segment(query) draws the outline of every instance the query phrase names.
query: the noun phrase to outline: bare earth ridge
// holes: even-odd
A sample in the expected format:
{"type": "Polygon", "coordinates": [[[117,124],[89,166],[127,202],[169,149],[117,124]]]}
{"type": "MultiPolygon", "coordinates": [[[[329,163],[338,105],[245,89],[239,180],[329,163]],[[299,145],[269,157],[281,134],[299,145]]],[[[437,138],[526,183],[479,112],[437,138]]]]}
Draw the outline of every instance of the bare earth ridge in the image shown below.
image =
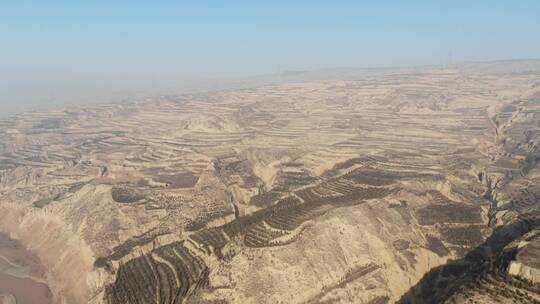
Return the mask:
{"type": "MultiPolygon", "coordinates": [[[[537,61],[472,64],[443,69],[391,70],[341,77],[322,78],[196,95],[166,96],[145,101],[73,107],[56,111],[24,113],[0,121],[0,233],[23,245],[40,268],[31,277],[47,285],[55,303],[389,303],[538,303],[540,299],[539,277],[540,119],[540,65],[537,61]]],[[[10,295],[0,293],[0,300],[10,304],[10,295]]]]}

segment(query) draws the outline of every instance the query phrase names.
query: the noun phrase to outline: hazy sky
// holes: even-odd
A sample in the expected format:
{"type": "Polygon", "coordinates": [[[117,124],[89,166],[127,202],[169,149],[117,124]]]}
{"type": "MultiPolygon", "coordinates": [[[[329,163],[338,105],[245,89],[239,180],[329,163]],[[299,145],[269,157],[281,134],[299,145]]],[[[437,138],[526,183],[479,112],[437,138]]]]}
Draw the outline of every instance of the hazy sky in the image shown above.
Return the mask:
{"type": "Polygon", "coordinates": [[[300,70],[333,67],[360,67],[445,64],[451,52],[453,60],[487,60],[540,57],[540,1],[496,1],[351,1],[149,1],[7,1],[0,1],[0,114],[16,111],[30,105],[55,103],[100,101],[131,95],[179,91],[210,79],[223,79],[290,70],[300,70]]]}

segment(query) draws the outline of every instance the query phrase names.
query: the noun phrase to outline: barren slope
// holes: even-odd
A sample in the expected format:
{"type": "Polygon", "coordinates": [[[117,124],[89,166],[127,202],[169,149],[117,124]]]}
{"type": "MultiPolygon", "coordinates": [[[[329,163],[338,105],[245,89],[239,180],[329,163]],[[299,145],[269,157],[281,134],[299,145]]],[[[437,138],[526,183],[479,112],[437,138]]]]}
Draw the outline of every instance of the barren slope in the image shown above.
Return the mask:
{"type": "Polygon", "coordinates": [[[195,95],[163,97],[142,102],[70,108],[62,111],[22,114],[0,122],[0,231],[17,240],[36,255],[46,271],[43,275],[58,303],[354,303],[460,301],[459,295],[480,276],[496,269],[506,274],[506,266],[477,268],[488,256],[493,265],[504,265],[502,252],[538,225],[538,164],[540,152],[540,70],[513,67],[511,63],[496,63],[492,69],[475,67],[379,73],[346,80],[311,81],[195,95]],[[495,232],[515,227],[509,238],[499,241],[495,232]],[[426,282],[440,285],[426,295],[426,282]],[[471,257],[481,250],[484,258],[471,257]]]}

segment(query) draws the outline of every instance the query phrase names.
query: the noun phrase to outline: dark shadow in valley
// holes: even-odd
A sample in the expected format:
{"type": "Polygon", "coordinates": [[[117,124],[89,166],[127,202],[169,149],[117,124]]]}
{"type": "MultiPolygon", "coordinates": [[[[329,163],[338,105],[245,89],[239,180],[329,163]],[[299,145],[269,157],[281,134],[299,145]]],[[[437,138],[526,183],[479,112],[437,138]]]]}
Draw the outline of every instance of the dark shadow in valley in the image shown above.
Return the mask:
{"type": "Polygon", "coordinates": [[[540,226],[540,217],[520,219],[510,224],[495,229],[491,236],[484,242],[466,254],[463,258],[451,261],[443,265],[437,267],[426,273],[420,281],[406,292],[397,302],[402,304],[423,303],[443,303],[447,300],[462,287],[474,281],[482,275],[502,265],[497,265],[499,259],[503,253],[504,248],[512,242],[536,228],[540,226]]]}

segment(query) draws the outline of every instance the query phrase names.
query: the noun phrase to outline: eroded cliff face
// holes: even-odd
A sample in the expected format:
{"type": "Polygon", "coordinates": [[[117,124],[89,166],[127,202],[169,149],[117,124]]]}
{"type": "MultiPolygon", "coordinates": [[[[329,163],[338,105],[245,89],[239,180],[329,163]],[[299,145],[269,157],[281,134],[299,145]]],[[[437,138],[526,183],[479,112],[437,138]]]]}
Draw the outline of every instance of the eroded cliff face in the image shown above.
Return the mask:
{"type": "Polygon", "coordinates": [[[401,300],[421,302],[458,300],[459,291],[476,279],[486,261],[496,261],[505,247],[535,227],[537,210],[538,116],[537,73],[483,75],[454,70],[427,70],[419,73],[372,76],[352,81],[342,80],[304,83],[200,95],[162,98],[151,102],[100,106],[55,112],[27,114],[1,121],[0,194],[0,232],[6,232],[40,257],[56,303],[385,303],[401,300]],[[507,237],[499,242],[498,231],[507,237]]]}
{"type": "Polygon", "coordinates": [[[39,278],[44,280],[56,297],[55,301],[59,303],[73,303],[79,301],[88,301],[88,278],[93,269],[93,253],[85,243],[67,227],[62,222],[55,214],[39,214],[33,213],[29,214],[11,207],[1,206],[0,211],[0,229],[21,242],[29,250],[38,256],[46,271],[45,275],[39,278]],[[10,225],[13,218],[15,226],[10,225]]]}
{"type": "Polygon", "coordinates": [[[493,231],[485,241],[461,258],[441,266],[431,271],[401,299],[401,302],[426,303],[539,303],[540,299],[539,273],[537,269],[538,253],[537,247],[538,231],[540,224],[540,174],[538,148],[540,141],[540,95],[537,90],[532,90],[526,98],[514,101],[511,105],[500,107],[501,113],[497,113],[493,119],[497,128],[495,145],[491,147],[489,156],[491,160],[479,178],[486,185],[486,191],[483,197],[489,201],[489,226],[493,231]]]}
{"type": "Polygon", "coordinates": [[[536,284],[540,283],[540,261],[539,257],[540,249],[540,229],[536,229],[519,239],[511,249],[515,250],[514,259],[508,262],[507,272],[508,274],[531,283],[536,284]]]}

